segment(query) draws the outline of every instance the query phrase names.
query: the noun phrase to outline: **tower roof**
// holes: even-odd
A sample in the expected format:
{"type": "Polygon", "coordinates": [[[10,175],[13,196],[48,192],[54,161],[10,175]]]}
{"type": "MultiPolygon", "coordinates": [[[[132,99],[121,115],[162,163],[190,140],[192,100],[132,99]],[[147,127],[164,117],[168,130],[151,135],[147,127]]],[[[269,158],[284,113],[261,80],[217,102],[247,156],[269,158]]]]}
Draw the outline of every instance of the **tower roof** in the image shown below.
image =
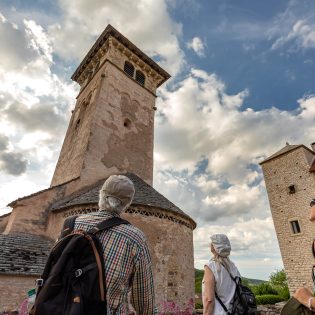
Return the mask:
{"type": "Polygon", "coordinates": [[[170,78],[170,74],[163,69],[149,57],[144,53],[135,45],[119,32],[115,28],[109,24],[102,33],[87,54],[74,73],[71,78],[72,80],[77,81],[78,78],[90,61],[95,55],[109,37],[111,36],[115,38],[124,45],[131,51],[163,77],[163,80],[157,85],[159,86],[163,83],[170,78]]]}
{"type": "Polygon", "coordinates": [[[285,154],[298,148],[302,147],[307,150],[313,153],[314,155],[314,152],[304,145],[303,144],[295,145],[290,145],[288,142],[284,147],[272,155],[261,162],[259,164],[261,165],[280,156],[285,154]]]}

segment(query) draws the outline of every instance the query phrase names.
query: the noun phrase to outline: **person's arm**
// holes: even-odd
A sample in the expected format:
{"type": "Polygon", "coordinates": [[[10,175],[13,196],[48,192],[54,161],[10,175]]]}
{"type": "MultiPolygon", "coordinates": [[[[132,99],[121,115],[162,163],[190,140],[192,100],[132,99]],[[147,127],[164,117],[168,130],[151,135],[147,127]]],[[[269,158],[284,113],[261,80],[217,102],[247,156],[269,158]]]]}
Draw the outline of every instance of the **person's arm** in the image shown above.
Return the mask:
{"type": "Polygon", "coordinates": [[[214,276],[212,272],[208,266],[205,266],[204,280],[204,284],[203,305],[203,315],[212,315],[214,310],[215,296],[215,280],[214,276]]]}
{"type": "Polygon", "coordinates": [[[315,297],[313,297],[313,295],[310,289],[306,288],[298,288],[294,294],[294,298],[295,298],[302,304],[308,308],[310,308],[314,313],[315,311],[315,297]]]}
{"type": "Polygon", "coordinates": [[[137,259],[136,265],[132,282],[131,299],[131,303],[135,310],[137,314],[146,315],[152,315],[156,314],[155,305],[154,285],[150,253],[148,249],[147,243],[145,242],[142,247],[141,251],[137,259]]]}

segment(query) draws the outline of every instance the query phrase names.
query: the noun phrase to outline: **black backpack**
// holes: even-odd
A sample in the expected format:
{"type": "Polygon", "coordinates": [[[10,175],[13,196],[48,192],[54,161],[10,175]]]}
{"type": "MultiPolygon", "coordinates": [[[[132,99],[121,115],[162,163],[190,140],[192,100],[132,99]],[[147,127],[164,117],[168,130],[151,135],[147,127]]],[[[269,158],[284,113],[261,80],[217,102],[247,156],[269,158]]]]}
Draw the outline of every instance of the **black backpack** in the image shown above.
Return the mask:
{"type": "Polygon", "coordinates": [[[216,292],[215,291],[215,296],[223,308],[227,315],[252,315],[256,314],[257,308],[257,306],[255,296],[251,290],[246,286],[241,284],[241,278],[239,277],[233,277],[230,272],[226,269],[228,272],[233,281],[235,282],[236,286],[234,296],[232,302],[232,308],[230,312],[229,313],[227,308],[222,301],[218,296],[216,292]]]}
{"type": "Polygon", "coordinates": [[[66,219],[61,235],[61,239],[53,246],[45,266],[41,279],[36,280],[37,286],[37,294],[35,303],[29,314],[38,315],[103,315],[107,313],[105,274],[102,245],[96,234],[117,225],[124,224],[129,224],[129,222],[117,217],[106,220],[101,222],[87,232],[80,230],[74,230],[74,225],[76,217],[66,219]]]}

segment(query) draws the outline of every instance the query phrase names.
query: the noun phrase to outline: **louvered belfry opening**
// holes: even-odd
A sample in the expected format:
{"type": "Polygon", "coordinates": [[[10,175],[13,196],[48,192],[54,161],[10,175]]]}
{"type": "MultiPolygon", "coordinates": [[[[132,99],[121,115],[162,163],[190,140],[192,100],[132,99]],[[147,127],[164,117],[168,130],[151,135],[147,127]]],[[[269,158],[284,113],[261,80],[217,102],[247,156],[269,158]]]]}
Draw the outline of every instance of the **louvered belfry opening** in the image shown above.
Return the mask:
{"type": "Polygon", "coordinates": [[[129,76],[133,77],[134,75],[134,70],[135,70],[133,65],[127,61],[126,61],[124,65],[124,72],[128,74],[129,76]]]}
{"type": "Polygon", "coordinates": [[[137,70],[136,73],[136,81],[142,85],[146,84],[145,83],[145,76],[141,71],[137,70]]]}

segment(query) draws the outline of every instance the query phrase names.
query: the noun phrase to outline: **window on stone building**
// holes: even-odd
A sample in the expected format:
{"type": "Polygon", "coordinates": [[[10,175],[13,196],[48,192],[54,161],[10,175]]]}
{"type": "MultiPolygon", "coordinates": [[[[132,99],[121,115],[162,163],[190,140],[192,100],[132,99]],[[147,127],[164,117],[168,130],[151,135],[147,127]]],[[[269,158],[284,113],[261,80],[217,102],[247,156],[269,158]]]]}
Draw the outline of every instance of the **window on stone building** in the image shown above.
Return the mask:
{"type": "Polygon", "coordinates": [[[295,185],[290,185],[288,188],[290,194],[292,194],[296,192],[295,185]]]}
{"type": "Polygon", "coordinates": [[[135,70],[133,65],[130,62],[126,61],[124,65],[124,72],[128,74],[129,76],[133,77],[134,75],[134,70],[135,70]]]}
{"type": "Polygon", "coordinates": [[[291,229],[293,234],[297,234],[301,233],[301,227],[300,229],[299,221],[297,220],[292,220],[291,222],[290,220],[291,229]]]}
{"type": "Polygon", "coordinates": [[[145,76],[141,71],[137,70],[136,73],[136,81],[142,85],[146,84],[145,83],[145,76]]]}

